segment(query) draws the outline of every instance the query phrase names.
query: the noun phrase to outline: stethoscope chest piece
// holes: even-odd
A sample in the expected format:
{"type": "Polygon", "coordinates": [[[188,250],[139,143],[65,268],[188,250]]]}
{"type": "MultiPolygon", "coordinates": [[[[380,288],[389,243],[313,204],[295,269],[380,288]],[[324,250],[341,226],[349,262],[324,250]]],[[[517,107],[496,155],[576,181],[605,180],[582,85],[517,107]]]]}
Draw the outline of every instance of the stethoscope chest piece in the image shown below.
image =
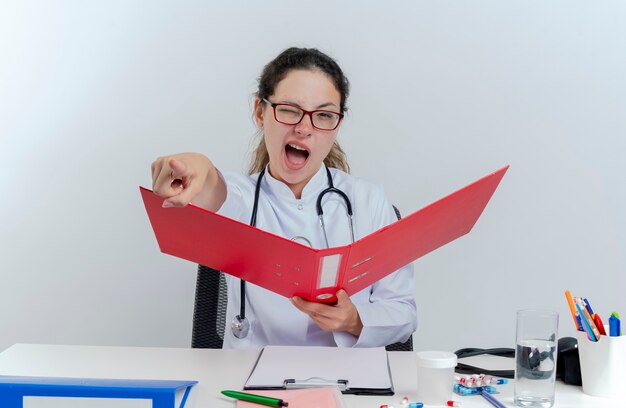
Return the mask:
{"type": "Polygon", "coordinates": [[[235,337],[240,339],[245,338],[248,334],[250,326],[248,319],[244,317],[243,319],[238,315],[233,318],[231,325],[232,332],[235,337]]]}

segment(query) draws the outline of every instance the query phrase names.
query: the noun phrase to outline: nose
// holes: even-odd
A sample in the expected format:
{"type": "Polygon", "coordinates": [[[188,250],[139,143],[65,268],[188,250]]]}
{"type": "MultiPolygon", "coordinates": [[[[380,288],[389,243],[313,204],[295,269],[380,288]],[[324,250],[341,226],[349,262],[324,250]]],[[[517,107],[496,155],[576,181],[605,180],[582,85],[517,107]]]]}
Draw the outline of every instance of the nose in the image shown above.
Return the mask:
{"type": "Polygon", "coordinates": [[[312,117],[310,113],[305,113],[300,121],[300,122],[295,125],[295,132],[301,135],[307,136],[311,134],[314,127],[313,128],[312,121],[312,117]]]}

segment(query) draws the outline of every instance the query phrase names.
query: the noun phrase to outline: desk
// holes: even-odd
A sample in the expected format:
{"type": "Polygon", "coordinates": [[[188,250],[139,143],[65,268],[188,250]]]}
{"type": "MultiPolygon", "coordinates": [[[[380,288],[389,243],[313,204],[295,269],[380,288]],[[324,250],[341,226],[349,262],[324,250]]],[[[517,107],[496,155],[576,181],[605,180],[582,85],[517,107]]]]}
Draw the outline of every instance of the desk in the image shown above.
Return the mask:
{"type": "MultiPolygon", "coordinates": [[[[200,381],[192,390],[187,406],[191,408],[219,407],[232,408],[236,405],[232,400],[221,396],[220,389],[241,389],[257,358],[259,350],[231,350],[86,346],[17,344],[0,353],[0,375],[45,376],[99,378],[194,380],[200,381]]],[[[404,395],[415,401],[416,372],[414,355],[410,352],[389,352],[389,359],[396,395],[391,397],[360,396],[346,395],[344,399],[347,407],[352,408],[370,407],[377,408],[384,403],[393,404],[396,408],[404,395]]],[[[569,386],[557,381],[556,408],[583,407],[626,407],[626,401],[610,400],[590,397],[582,393],[581,387],[569,386]]],[[[461,402],[463,408],[486,408],[491,407],[481,396],[455,397],[461,402]]],[[[507,407],[514,407],[512,401],[513,385],[497,386],[501,393],[497,396],[507,407]]],[[[473,357],[472,364],[489,363],[488,357],[473,357]]]]}

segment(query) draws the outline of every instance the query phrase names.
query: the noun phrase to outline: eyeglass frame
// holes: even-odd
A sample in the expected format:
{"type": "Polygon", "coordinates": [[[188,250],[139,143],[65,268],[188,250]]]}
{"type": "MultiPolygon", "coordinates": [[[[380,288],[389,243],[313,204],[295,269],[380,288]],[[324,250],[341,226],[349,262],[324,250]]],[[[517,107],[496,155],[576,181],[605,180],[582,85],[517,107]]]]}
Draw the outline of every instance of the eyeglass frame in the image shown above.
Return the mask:
{"type": "Polygon", "coordinates": [[[262,98],[262,101],[266,102],[272,107],[274,115],[275,120],[279,123],[287,125],[296,125],[300,123],[307,114],[311,121],[311,125],[315,128],[319,130],[326,131],[332,131],[338,128],[345,114],[327,110],[320,109],[309,111],[302,108],[296,105],[285,103],[274,103],[266,98],[262,98]],[[280,106],[278,105],[283,105],[292,107],[298,109],[302,111],[302,115],[300,119],[295,123],[286,123],[281,121],[277,119],[276,112],[276,106],[280,106]],[[339,119],[336,124],[332,129],[326,129],[317,127],[314,123],[312,115],[317,112],[325,112],[334,114],[339,116],[339,119]]]}

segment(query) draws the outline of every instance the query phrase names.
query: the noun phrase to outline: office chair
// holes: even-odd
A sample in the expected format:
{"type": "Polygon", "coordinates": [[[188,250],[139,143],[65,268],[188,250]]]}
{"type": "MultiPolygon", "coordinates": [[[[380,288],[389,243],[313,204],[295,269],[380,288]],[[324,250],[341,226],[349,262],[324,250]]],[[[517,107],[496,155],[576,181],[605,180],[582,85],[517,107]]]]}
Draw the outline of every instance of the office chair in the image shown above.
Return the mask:
{"type": "MultiPolygon", "coordinates": [[[[224,332],[226,325],[227,289],[225,279],[222,272],[203,265],[198,265],[192,332],[192,348],[212,348],[217,349],[222,348],[223,343],[224,332]]],[[[387,351],[413,351],[412,334],[407,341],[391,344],[386,346],[387,351]]],[[[394,206],[394,210],[399,220],[401,218],[399,210],[394,206]]]]}
{"type": "Polygon", "coordinates": [[[226,323],[227,291],[226,282],[222,272],[202,265],[198,265],[193,321],[192,336],[192,348],[207,348],[220,349],[223,345],[223,340],[226,323]]]}

